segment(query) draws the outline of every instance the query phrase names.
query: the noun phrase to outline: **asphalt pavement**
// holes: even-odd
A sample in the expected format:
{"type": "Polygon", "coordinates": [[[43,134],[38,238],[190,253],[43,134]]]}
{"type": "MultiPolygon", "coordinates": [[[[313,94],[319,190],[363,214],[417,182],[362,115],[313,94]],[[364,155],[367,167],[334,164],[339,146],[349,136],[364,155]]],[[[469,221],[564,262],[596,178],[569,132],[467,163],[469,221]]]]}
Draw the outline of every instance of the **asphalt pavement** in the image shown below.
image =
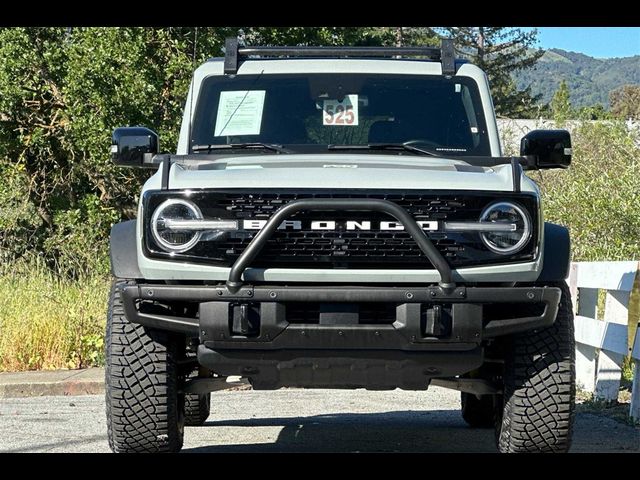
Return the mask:
{"type": "MultiPolygon", "coordinates": [[[[468,428],[459,414],[459,392],[433,387],[427,392],[389,391],[383,392],[285,389],[274,391],[233,390],[214,392],[212,400],[212,414],[203,427],[186,427],[184,452],[458,452],[495,452],[492,430],[468,428]]],[[[98,395],[0,398],[0,452],[108,452],[103,395],[98,395]]],[[[572,452],[640,452],[640,429],[595,414],[577,413],[572,452]]]]}

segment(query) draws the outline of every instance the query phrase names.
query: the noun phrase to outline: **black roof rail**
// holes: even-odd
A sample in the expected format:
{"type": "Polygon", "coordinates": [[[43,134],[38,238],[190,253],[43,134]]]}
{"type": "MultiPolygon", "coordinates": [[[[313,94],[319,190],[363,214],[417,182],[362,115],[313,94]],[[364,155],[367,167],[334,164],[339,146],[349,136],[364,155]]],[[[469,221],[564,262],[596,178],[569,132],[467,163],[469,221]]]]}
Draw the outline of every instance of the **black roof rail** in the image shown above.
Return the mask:
{"type": "Polygon", "coordinates": [[[232,37],[226,39],[225,46],[224,74],[236,74],[241,59],[249,56],[270,57],[335,57],[339,58],[350,57],[405,57],[416,56],[425,57],[433,61],[440,61],[442,65],[442,74],[447,75],[454,75],[456,71],[455,58],[453,39],[447,38],[441,38],[441,47],[373,47],[369,46],[353,47],[318,46],[310,47],[305,46],[301,47],[244,46],[240,46],[238,38],[232,37]]]}

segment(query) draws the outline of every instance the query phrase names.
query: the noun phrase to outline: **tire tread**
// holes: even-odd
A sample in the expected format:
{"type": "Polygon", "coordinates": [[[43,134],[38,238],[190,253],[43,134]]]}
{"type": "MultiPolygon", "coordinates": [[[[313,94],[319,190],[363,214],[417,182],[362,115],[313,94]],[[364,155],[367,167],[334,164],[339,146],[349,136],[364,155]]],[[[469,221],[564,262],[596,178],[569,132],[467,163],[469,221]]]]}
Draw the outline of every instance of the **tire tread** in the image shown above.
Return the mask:
{"type": "Polygon", "coordinates": [[[499,451],[504,452],[567,452],[571,446],[575,409],[575,348],[573,314],[570,293],[567,285],[563,282],[553,286],[561,287],[562,295],[556,320],[553,325],[544,329],[513,336],[508,349],[505,373],[505,401],[502,417],[498,422],[496,435],[499,451]]]}
{"type": "Polygon", "coordinates": [[[146,328],[128,321],[125,317],[120,288],[128,282],[116,279],[112,284],[109,301],[106,335],[105,393],[108,439],[110,448],[115,452],[178,452],[183,443],[182,415],[178,404],[178,375],[176,363],[179,354],[177,342],[164,332],[146,328]]]}

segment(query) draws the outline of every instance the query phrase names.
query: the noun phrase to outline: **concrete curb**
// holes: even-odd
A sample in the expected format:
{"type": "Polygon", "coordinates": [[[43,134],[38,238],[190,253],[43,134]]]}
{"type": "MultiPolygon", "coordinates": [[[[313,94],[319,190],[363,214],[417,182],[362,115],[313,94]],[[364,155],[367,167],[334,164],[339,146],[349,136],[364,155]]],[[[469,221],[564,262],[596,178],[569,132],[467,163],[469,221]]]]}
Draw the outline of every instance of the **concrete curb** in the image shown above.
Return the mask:
{"type": "MultiPolygon", "coordinates": [[[[98,395],[104,394],[104,382],[105,372],[103,367],[77,370],[35,371],[0,373],[0,399],[5,398],[44,396],[98,395]]],[[[246,379],[240,379],[240,377],[229,377],[218,386],[215,390],[247,390],[251,388],[246,379]]]]}
{"type": "Polygon", "coordinates": [[[93,395],[104,393],[104,368],[90,368],[81,370],[34,371],[9,373],[0,373],[0,398],[43,396],[93,395]]]}

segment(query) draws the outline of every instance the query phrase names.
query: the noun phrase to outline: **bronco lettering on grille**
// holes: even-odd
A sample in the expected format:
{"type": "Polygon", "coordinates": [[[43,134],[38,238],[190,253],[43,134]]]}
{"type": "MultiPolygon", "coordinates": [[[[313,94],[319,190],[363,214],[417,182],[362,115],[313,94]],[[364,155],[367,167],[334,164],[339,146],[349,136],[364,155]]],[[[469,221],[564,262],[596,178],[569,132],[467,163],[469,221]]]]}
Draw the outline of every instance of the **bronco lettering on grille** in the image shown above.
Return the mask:
{"type": "MultiPolygon", "coordinates": [[[[358,230],[369,231],[374,229],[381,231],[400,231],[404,230],[404,226],[400,222],[394,221],[381,221],[376,225],[372,226],[372,221],[362,220],[336,221],[332,220],[306,221],[304,227],[302,221],[286,220],[278,228],[284,230],[311,230],[318,231],[327,230],[331,231],[340,230],[353,231],[358,230]]],[[[245,219],[242,224],[243,230],[261,230],[266,224],[268,220],[245,219]]],[[[423,230],[430,231],[435,231],[439,229],[438,221],[422,220],[416,222],[423,230]]]]}

